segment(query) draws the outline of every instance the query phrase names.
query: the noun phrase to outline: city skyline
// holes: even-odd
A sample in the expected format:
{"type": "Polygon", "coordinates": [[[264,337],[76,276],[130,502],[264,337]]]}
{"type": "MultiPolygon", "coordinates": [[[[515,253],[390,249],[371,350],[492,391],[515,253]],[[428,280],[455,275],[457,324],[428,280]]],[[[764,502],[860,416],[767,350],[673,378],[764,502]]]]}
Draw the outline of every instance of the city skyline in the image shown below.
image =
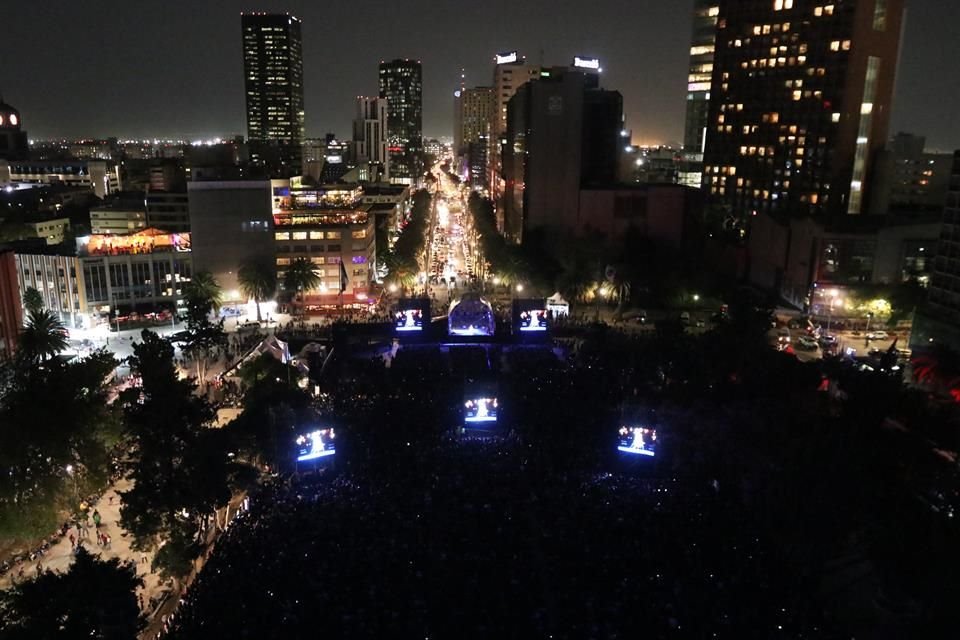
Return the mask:
{"type": "MultiPolygon", "coordinates": [[[[351,4],[333,1],[321,9],[304,2],[219,3],[198,10],[194,4],[173,0],[162,7],[132,6],[110,0],[95,0],[83,6],[15,3],[18,19],[47,28],[11,30],[0,44],[0,95],[23,112],[25,128],[33,139],[117,136],[123,138],[206,138],[244,132],[243,75],[236,32],[241,10],[288,12],[303,20],[306,137],[318,137],[329,131],[345,137],[350,134],[356,96],[375,93],[379,60],[407,57],[424,62],[424,134],[429,137],[452,136],[451,96],[460,83],[460,68],[466,69],[466,86],[491,84],[494,52],[515,49],[532,61],[565,65],[575,54],[597,55],[604,65],[603,86],[623,93],[626,122],[638,143],[670,143],[682,140],[693,1],[665,3],[602,0],[589,6],[556,6],[537,0],[516,7],[500,1],[481,7],[459,2],[437,8],[419,0],[409,0],[382,8],[379,20],[367,21],[362,48],[351,30],[330,27],[351,24],[351,4]],[[82,52],[73,59],[86,67],[84,74],[51,72],[39,84],[37,69],[60,69],[66,52],[82,52]],[[624,9],[632,9],[637,20],[624,20],[624,9]],[[88,33],[109,33],[91,44],[88,33]]],[[[916,0],[909,4],[890,132],[905,131],[926,135],[931,147],[947,150],[960,147],[960,132],[951,126],[951,105],[960,95],[960,84],[925,71],[953,57],[949,27],[960,14],[960,7],[935,5],[932,0],[916,0]]]]}

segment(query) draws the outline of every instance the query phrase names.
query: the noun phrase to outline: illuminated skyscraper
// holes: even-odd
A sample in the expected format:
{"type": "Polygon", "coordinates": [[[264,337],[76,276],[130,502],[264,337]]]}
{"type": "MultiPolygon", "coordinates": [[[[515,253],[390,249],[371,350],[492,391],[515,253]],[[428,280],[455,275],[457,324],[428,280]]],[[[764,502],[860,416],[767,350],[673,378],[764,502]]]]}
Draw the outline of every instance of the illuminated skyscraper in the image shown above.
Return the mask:
{"type": "Polygon", "coordinates": [[[387,100],[387,123],[391,181],[409,184],[419,175],[422,151],[422,70],[420,61],[404,59],[396,59],[388,62],[381,61],[379,68],[379,96],[387,100]]]}
{"type": "Polygon", "coordinates": [[[688,186],[701,187],[702,165],[710,98],[710,88],[714,62],[716,24],[719,11],[718,0],[696,0],[694,7],[693,28],[691,40],[684,138],[684,167],[680,181],[688,186]]]}
{"type": "Polygon", "coordinates": [[[367,180],[374,182],[389,180],[389,157],[387,149],[387,100],[382,98],[358,97],[356,114],[353,133],[354,161],[368,172],[367,180]]]}
{"type": "Polygon", "coordinates": [[[765,212],[795,216],[811,214],[839,215],[871,212],[865,197],[874,155],[886,143],[903,13],[903,0],[849,0],[823,4],[809,0],[720,0],[704,162],[704,185],[715,203],[729,207],[734,215],[743,218],[765,212]]]}
{"type": "Polygon", "coordinates": [[[280,176],[299,175],[302,169],[302,145],[304,137],[304,112],[301,37],[301,21],[295,17],[285,14],[250,13],[242,15],[242,28],[247,124],[251,161],[266,167],[272,174],[280,176]]]}

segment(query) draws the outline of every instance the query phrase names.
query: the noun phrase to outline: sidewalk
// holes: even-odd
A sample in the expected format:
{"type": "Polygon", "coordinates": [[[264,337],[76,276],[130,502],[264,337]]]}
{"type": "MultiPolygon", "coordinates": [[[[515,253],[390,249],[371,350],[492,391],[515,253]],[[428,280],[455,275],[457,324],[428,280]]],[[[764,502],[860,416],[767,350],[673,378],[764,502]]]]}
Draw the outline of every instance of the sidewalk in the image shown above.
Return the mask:
{"type": "MultiPolygon", "coordinates": [[[[97,545],[96,530],[90,517],[89,538],[83,538],[82,543],[86,549],[104,559],[119,558],[123,561],[133,560],[136,564],[137,575],[143,578],[144,586],[137,591],[138,595],[142,597],[143,613],[148,616],[151,612],[150,603],[152,598],[160,600],[171,587],[169,583],[164,584],[158,575],[151,572],[151,566],[154,556],[153,552],[138,553],[130,548],[132,537],[119,526],[120,514],[120,498],[117,491],[126,491],[130,486],[130,480],[120,480],[106,491],[100,501],[91,507],[90,513],[97,509],[101,516],[100,531],[110,536],[111,540],[109,549],[97,545]]],[[[44,570],[65,572],[73,562],[73,554],[69,537],[71,533],[76,537],[78,533],[76,528],[71,528],[69,532],[40,559],[44,570]]],[[[0,580],[0,589],[7,589],[11,587],[20,567],[16,567],[0,580]]],[[[36,577],[36,562],[31,563],[24,563],[24,578],[29,579],[36,577]]]]}

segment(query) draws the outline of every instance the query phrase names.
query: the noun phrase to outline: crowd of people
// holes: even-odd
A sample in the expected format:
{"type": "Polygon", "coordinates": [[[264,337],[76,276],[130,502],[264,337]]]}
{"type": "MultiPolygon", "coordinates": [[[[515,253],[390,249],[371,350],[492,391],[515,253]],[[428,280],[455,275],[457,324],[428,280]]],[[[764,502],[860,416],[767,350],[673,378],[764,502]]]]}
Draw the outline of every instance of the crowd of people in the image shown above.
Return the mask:
{"type": "MultiPolygon", "coordinates": [[[[479,347],[400,349],[389,369],[377,358],[363,357],[344,364],[332,408],[348,426],[339,432],[336,460],[263,486],[252,498],[252,508],[230,527],[169,624],[171,637],[306,637],[319,632],[339,638],[394,637],[619,638],[638,637],[831,637],[814,596],[777,563],[776,543],[751,525],[752,516],[734,492],[722,494],[715,480],[701,472],[675,473],[670,465],[630,465],[615,457],[566,456],[550,439],[573,438],[571,450],[589,450],[593,445],[562,419],[577,422],[582,412],[568,392],[590,376],[618,392],[587,353],[578,357],[549,347],[508,350],[479,347]],[[503,412],[492,432],[464,432],[453,422],[465,388],[455,381],[484,375],[498,377],[503,412]],[[567,405],[543,395],[555,383],[567,405]]],[[[591,429],[604,428],[599,417],[591,429]]]]}

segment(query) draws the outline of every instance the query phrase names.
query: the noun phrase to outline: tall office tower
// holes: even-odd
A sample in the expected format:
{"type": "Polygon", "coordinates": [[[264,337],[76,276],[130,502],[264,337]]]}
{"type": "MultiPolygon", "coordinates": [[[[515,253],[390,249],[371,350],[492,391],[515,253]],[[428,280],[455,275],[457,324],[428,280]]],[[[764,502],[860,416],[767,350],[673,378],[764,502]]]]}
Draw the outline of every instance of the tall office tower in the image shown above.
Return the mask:
{"type": "Polygon", "coordinates": [[[696,0],[694,6],[693,28],[691,40],[684,138],[683,166],[681,168],[680,183],[699,188],[702,182],[702,165],[710,98],[711,80],[714,64],[715,38],[717,19],[719,12],[718,0],[696,0]]]}
{"type": "Polygon", "coordinates": [[[383,98],[357,97],[357,109],[353,133],[354,159],[357,165],[366,165],[370,168],[369,178],[371,182],[389,181],[389,160],[387,138],[387,100],[383,98]],[[375,178],[375,174],[379,174],[379,178],[375,178]]]}
{"type": "Polygon", "coordinates": [[[622,98],[619,92],[599,89],[597,74],[574,68],[555,67],[543,70],[540,78],[523,86],[509,102],[508,123],[503,148],[504,208],[504,233],[512,241],[521,243],[524,231],[539,227],[575,229],[581,224],[579,204],[581,187],[607,186],[616,183],[622,140],[620,133],[623,125],[622,98]]]}
{"type": "Polygon", "coordinates": [[[864,195],[871,177],[872,157],[886,142],[903,15],[903,0],[851,0],[821,4],[812,0],[720,0],[704,166],[704,183],[713,202],[731,209],[741,219],[762,212],[795,216],[811,214],[836,215],[869,213],[871,209],[864,195]]]}
{"type": "Polygon", "coordinates": [[[300,175],[302,169],[302,145],[304,137],[304,113],[301,32],[301,20],[286,14],[249,13],[241,15],[248,134],[251,162],[267,168],[271,175],[282,176],[300,175]]]}
{"type": "Polygon", "coordinates": [[[391,182],[406,184],[412,184],[421,171],[422,155],[422,70],[420,61],[405,59],[397,59],[387,62],[381,61],[379,68],[379,97],[387,100],[387,121],[388,143],[391,177],[391,182]]]}

